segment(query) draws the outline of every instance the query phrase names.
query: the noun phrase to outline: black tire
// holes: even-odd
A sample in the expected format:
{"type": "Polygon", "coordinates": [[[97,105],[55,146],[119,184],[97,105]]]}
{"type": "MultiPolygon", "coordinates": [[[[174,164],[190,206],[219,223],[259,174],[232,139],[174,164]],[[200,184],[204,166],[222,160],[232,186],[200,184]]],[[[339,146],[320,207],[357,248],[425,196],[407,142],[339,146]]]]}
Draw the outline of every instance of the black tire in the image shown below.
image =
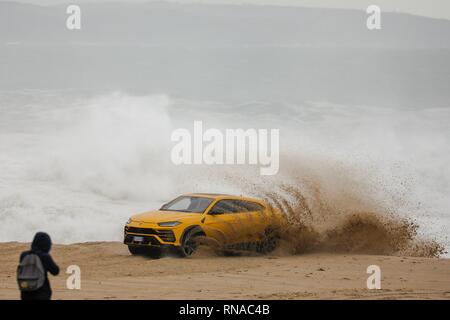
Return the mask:
{"type": "Polygon", "coordinates": [[[145,255],[146,248],[145,247],[133,246],[128,246],[128,248],[129,252],[133,255],[145,255]]]}
{"type": "Polygon", "coordinates": [[[133,246],[128,246],[129,252],[133,255],[145,256],[149,257],[153,259],[157,259],[161,258],[162,254],[161,250],[158,248],[147,247],[133,246]]]}
{"type": "Polygon", "coordinates": [[[266,254],[270,253],[274,251],[278,245],[280,237],[276,231],[270,228],[267,228],[265,232],[264,239],[259,243],[257,247],[257,251],[262,254],[266,254]]]}
{"type": "Polygon", "coordinates": [[[159,259],[163,256],[162,251],[160,248],[150,247],[148,249],[147,247],[147,251],[145,255],[146,256],[153,259],[159,259]]]}
{"type": "Polygon", "coordinates": [[[183,258],[191,256],[197,249],[198,247],[198,238],[203,235],[200,232],[190,231],[184,236],[184,238],[180,247],[178,250],[178,255],[183,258]]]}

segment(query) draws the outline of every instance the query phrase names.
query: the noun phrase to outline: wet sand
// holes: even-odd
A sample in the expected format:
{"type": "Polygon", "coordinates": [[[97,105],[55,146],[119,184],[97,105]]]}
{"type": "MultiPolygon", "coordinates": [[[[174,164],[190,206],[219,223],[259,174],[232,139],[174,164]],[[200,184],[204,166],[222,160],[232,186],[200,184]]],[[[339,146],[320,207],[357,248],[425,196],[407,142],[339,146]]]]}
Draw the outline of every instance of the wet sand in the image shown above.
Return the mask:
{"type": "MultiPolygon", "coordinates": [[[[56,277],[50,276],[55,299],[450,299],[450,259],[319,253],[292,256],[277,254],[266,256],[217,256],[205,250],[188,259],[170,257],[154,260],[142,257],[131,256],[123,244],[116,242],[96,242],[67,245],[55,245],[51,252],[61,269],[60,275],[56,277]],[[69,275],[65,273],[68,265],[78,265],[81,269],[81,290],[70,290],[66,288],[66,280],[69,275]],[[378,265],[381,269],[381,290],[367,290],[366,282],[369,275],[365,271],[369,265],[378,265]]],[[[16,269],[20,252],[28,248],[30,244],[16,243],[0,243],[0,299],[18,299],[19,295],[15,278],[16,269]]]]}

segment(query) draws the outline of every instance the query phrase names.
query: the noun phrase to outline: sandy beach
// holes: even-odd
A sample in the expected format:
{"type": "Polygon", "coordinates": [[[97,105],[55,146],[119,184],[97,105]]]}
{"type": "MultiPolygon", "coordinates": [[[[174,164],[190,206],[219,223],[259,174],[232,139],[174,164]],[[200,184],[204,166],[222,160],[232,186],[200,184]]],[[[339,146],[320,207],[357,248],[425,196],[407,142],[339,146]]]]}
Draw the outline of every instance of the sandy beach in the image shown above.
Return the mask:
{"type": "MultiPolygon", "coordinates": [[[[188,259],[169,257],[156,260],[131,255],[123,244],[116,242],[95,242],[69,245],[55,245],[51,253],[61,268],[59,277],[51,277],[53,292],[53,299],[225,299],[450,299],[450,259],[386,256],[318,253],[292,256],[277,254],[266,256],[218,256],[205,250],[188,259]],[[81,269],[81,290],[70,290],[66,288],[66,280],[69,275],[65,273],[68,265],[78,265],[81,269]],[[381,290],[367,290],[366,282],[369,275],[365,271],[369,265],[378,265],[381,269],[381,290]]],[[[0,244],[0,299],[18,299],[19,295],[15,279],[15,272],[20,252],[28,248],[29,244],[12,242],[0,244]]]]}

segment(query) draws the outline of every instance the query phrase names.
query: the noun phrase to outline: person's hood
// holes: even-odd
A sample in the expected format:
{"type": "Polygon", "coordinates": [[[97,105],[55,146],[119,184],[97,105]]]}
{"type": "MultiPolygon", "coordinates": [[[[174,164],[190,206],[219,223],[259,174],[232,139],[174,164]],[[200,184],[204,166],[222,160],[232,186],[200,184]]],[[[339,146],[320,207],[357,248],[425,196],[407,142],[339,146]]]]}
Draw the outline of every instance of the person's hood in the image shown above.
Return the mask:
{"type": "Polygon", "coordinates": [[[38,232],[34,237],[33,241],[31,245],[31,249],[34,251],[39,251],[47,253],[50,251],[52,244],[50,236],[46,233],[42,232],[38,232]]]}

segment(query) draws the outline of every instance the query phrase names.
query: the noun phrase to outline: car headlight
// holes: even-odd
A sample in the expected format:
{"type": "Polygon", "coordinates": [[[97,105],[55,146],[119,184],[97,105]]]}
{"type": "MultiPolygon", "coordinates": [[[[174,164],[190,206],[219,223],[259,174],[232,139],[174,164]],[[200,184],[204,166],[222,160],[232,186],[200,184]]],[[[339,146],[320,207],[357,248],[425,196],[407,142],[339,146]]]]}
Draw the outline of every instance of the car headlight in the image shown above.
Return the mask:
{"type": "Polygon", "coordinates": [[[126,223],[126,224],[130,224],[133,220],[130,218],[129,218],[126,223]]]}
{"type": "Polygon", "coordinates": [[[159,226],[164,227],[173,227],[177,226],[182,223],[178,221],[167,221],[169,222],[164,222],[158,223],[159,226]]]}

